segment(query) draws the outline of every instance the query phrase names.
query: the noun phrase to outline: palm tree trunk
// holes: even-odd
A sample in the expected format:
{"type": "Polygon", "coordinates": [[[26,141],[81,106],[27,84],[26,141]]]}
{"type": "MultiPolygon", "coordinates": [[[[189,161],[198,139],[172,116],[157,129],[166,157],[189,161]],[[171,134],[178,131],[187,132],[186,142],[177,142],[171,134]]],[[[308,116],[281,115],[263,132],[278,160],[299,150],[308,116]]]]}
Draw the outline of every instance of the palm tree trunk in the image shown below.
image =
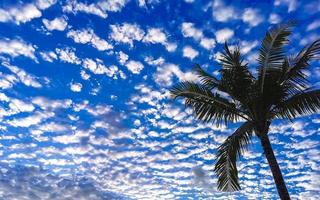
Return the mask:
{"type": "Polygon", "coordinates": [[[260,138],[263,149],[269,165],[273,175],[274,180],[276,184],[277,190],[281,200],[290,200],[290,197],[283,178],[282,174],[273,151],[270,141],[267,134],[261,134],[260,138]]]}

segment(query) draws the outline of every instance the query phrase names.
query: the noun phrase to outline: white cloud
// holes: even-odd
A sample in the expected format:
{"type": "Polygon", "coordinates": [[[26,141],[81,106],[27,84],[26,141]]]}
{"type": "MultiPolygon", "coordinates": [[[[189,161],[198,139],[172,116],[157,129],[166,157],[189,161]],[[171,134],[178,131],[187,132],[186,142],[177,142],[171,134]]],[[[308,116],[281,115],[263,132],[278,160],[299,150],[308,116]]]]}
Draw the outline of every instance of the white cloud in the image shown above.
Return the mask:
{"type": "Polygon", "coordinates": [[[57,54],[55,52],[51,51],[47,52],[40,52],[40,56],[41,56],[43,60],[50,62],[52,62],[57,59],[57,54]]]}
{"type": "Polygon", "coordinates": [[[182,22],[182,33],[184,37],[190,37],[196,39],[194,40],[199,40],[203,37],[203,33],[202,30],[198,29],[195,28],[193,23],[188,22],[184,22],[183,24],[182,22]]]}
{"type": "Polygon", "coordinates": [[[70,48],[71,47],[67,47],[63,49],[57,48],[55,50],[56,52],[59,57],[60,60],[65,62],[67,63],[76,64],[80,64],[81,62],[81,61],[75,54],[74,49],[70,48]]]}
{"type": "Polygon", "coordinates": [[[157,71],[153,76],[154,79],[157,84],[163,86],[168,86],[172,85],[173,78],[176,77],[180,80],[178,81],[187,81],[185,80],[193,81],[197,79],[197,78],[193,73],[189,72],[182,72],[179,67],[178,65],[168,63],[166,63],[161,66],[157,67],[157,71]]]}
{"type": "Polygon", "coordinates": [[[275,6],[286,5],[288,8],[288,12],[292,12],[292,11],[296,10],[297,6],[297,4],[298,4],[296,0],[275,0],[274,3],[275,6]]]}
{"type": "Polygon", "coordinates": [[[97,36],[92,29],[84,29],[80,30],[72,30],[67,33],[67,37],[71,38],[77,43],[87,44],[88,43],[100,51],[103,51],[108,50],[113,48],[113,46],[106,41],[97,36]]]}
{"type": "Polygon", "coordinates": [[[223,2],[220,0],[214,0],[213,3],[212,10],[214,19],[217,21],[222,22],[226,22],[230,20],[238,18],[237,13],[234,8],[235,7],[229,6],[225,6],[223,2]]]}
{"type": "Polygon", "coordinates": [[[18,80],[23,84],[27,86],[30,86],[36,88],[41,88],[42,86],[36,79],[36,77],[32,75],[27,73],[27,72],[20,68],[16,66],[11,65],[8,63],[3,62],[2,65],[8,68],[11,72],[15,74],[15,80],[14,78],[12,83],[17,81],[18,80]]]}
{"type": "Polygon", "coordinates": [[[61,31],[65,30],[65,27],[66,29],[68,23],[67,22],[63,17],[58,17],[54,19],[50,21],[51,20],[43,19],[42,21],[46,28],[50,31],[57,30],[57,31],[61,31]]]}
{"type": "Polygon", "coordinates": [[[84,80],[88,80],[91,76],[87,73],[86,72],[85,70],[81,70],[80,73],[82,79],[84,80]]]}
{"type": "Polygon", "coordinates": [[[164,58],[160,57],[158,59],[154,59],[152,56],[149,56],[145,57],[144,61],[148,64],[152,66],[159,66],[163,64],[164,64],[165,61],[164,58]]]}
{"type": "Polygon", "coordinates": [[[140,41],[143,39],[145,32],[136,24],[122,23],[124,24],[118,25],[110,25],[112,33],[110,34],[110,38],[117,42],[122,43],[126,43],[130,45],[132,48],[134,40],[135,41],[140,41]]]}
{"type": "Polygon", "coordinates": [[[139,74],[140,72],[144,67],[142,63],[138,61],[135,61],[131,60],[127,62],[126,65],[126,66],[128,69],[129,70],[134,74],[139,74]]]}
{"type": "Polygon", "coordinates": [[[143,42],[151,43],[154,44],[158,43],[164,45],[167,49],[167,50],[171,52],[175,50],[176,46],[176,44],[175,47],[171,46],[175,44],[171,43],[168,43],[167,39],[167,35],[159,28],[150,28],[147,32],[147,33],[144,37],[143,42]]]}
{"type": "Polygon", "coordinates": [[[172,42],[167,42],[165,45],[165,46],[167,50],[167,51],[172,52],[174,52],[176,50],[177,46],[177,44],[172,42]]]}
{"type": "Polygon", "coordinates": [[[42,14],[40,10],[33,4],[24,4],[26,5],[21,5],[16,7],[12,7],[7,9],[0,9],[0,22],[14,22],[19,25],[21,23],[25,23],[35,18],[41,17],[42,14]]]}
{"type": "Polygon", "coordinates": [[[125,79],[126,78],[124,74],[121,70],[119,70],[117,66],[113,65],[109,67],[106,67],[101,59],[96,59],[94,60],[87,58],[83,61],[83,67],[89,70],[95,74],[104,74],[112,78],[116,79],[119,77],[123,79],[125,79]]]}
{"type": "Polygon", "coordinates": [[[98,5],[99,7],[104,10],[113,12],[117,12],[121,11],[124,6],[125,6],[128,1],[129,0],[113,0],[103,1],[104,0],[100,1],[99,0],[98,5]]]}
{"type": "Polygon", "coordinates": [[[242,16],[242,19],[244,22],[250,24],[248,25],[253,27],[258,25],[263,22],[263,17],[260,15],[258,10],[257,9],[247,8],[244,12],[242,16]]]}
{"type": "Polygon", "coordinates": [[[117,55],[118,60],[121,65],[124,65],[127,61],[129,58],[129,56],[123,52],[121,50],[117,55]]]}
{"type": "Polygon", "coordinates": [[[182,22],[182,26],[181,30],[184,37],[190,37],[199,42],[200,42],[200,45],[206,49],[211,49],[215,47],[215,41],[214,39],[205,37],[202,30],[200,29],[195,28],[193,23],[188,22],[184,22],[183,24],[182,22]]]}
{"type": "Polygon", "coordinates": [[[223,28],[225,29],[221,29],[215,32],[217,42],[219,43],[223,43],[229,39],[233,37],[234,33],[234,31],[228,28],[223,28]]]}
{"type": "Polygon", "coordinates": [[[209,50],[214,48],[216,44],[216,43],[215,39],[209,38],[202,38],[200,42],[200,45],[206,49],[209,50]]]}
{"type": "Polygon", "coordinates": [[[111,31],[111,33],[109,37],[115,41],[120,43],[124,43],[129,44],[132,48],[135,41],[141,41],[146,43],[157,44],[161,44],[170,52],[172,52],[176,50],[177,46],[178,45],[172,42],[169,42],[166,34],[162,29],[158,28],[151,28],[147,30],[147,34],[145,31],[141,29],[139,25],[135,24],[124,23],[122,24],[114,25],[110,25],[111,31]]]}
{"type": "Polygon", "coordinates": [[[36,0],[36,4],[39,9],[43,10],[48,8],[55,4],[56,4],[57,0],[36,0]]]}
{"type": "Polygon", "coordinates": [[[274,13],[272,13],[269,15],[268,22],[272,24],[277,24],[281,22],[281,18],[278,14],[274,13]]]}
{"type": "Polygon", "coordinates": [[[49,110],[63,108],[69,108],[71,106],[72,102],[73,101],[69,99],[63,100],[54,100],[46,98],[42,96],[37,96],[39,97],[35,97],[31,100],[33,104],[38,106],[43,110],[49,110]]]}
{"type": "Polygon", "coordinates": [[[259,44],[259,41],[256,40],[252,41],[247,41],[243,40],[242,42],[241,40],[240,46],[241,48],[240,49],[242,54],[246,54],[248,53],[259,44]]]}
{"type": "Polygon", "coordinates": [[[71,83],[70,85],[70,89],[74,92],[81,92],[82,88],[82,84],[80,83],[71,83]]]}
{"type": "Polygon", "coordinates": [[[97,5],[95,4],[88,4],[90,5],[81,2],[77,2],[77,0],[70,0],[67,5],[63,6],[63,11],[66,12],[76,14],[79,12],[83,12],[89,14],[91,14],[99,16],[103,18],[107,18],[108,14],[97,5]]]}
{"type": "Polygon", "coordinates": [[[158,43],[163,44],[167,42],[167,37],[165,33],[159,28],[150,28],[147,33],[145,37],[143,39],[144,42],[148,42],[153,44],[158,43]]]}
{"type": "Polygon", "coordinates": [[[33,115],[27,117],[17,118],[13,119],[9,121],[7,121],[8,124],[14,127],[30,127],[30,126],[38,124],[47,119],[55,115],[51,112],[41,113],[38,112],[33,115]]]}
{"type": "Polygon", "coordinates": [[[199,52],[191,47],[192,46],[185,46],[183,49],[183,56],[188,58],[192,60],[199,55],[199,52]]]}
{"type": "Polygon", "coordinates": [[[20,4],[4,9],[0,9],[0,22],[13,22],[19,25],[21,23],[25,23],[30,21],[33,19],[38,18],[42,16],[42,14],[41,10],[47,9],[51,6],[56,3],[56,0],[36,0],[35,3],[28,3],[24,4],[18,3],[20,4]]]}
{"type": "Polygon", "coordinates": [[[12,99],[10,103],[9,102],[9,106],[13,111],[14,112],[16,113],[21,112],[31,112],[35,109],[33,105],[29,103],[27,103],[18,99],[12,99]]]}
{"type": "Polygon", "coordinates": [[[22,40],[13,39],[13,40],[6,39],[4,40],[0,40],[0,54],[7,54],[13,57],[22,56],[28,57],[34,60],[36,60],[36,58],[34,54],[35,50],[35,46],[28,44],[22,40]]]}
{"type": "Polygon", "coordinates": [[[319,28],[320,26],[320,20],[316,20],[314,21],[307,26],[307,31],[311,31],[319,28]]]}

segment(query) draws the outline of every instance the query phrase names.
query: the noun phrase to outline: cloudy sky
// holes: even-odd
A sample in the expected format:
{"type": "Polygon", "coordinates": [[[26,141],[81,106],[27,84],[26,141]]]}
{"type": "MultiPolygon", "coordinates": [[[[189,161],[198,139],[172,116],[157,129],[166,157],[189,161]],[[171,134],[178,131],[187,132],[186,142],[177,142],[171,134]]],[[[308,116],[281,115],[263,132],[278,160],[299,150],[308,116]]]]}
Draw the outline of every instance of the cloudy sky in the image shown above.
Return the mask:
{"type": "MultiPolygon", "coordinates": [[[[267,0],[263,1],[239,0],[175,0],[84,0],[0,0],[0,200],[42,199],[201,199],[278,199],[271,174],[257,139],[253,143],[239,162],[241,191],[234,193],[222,193],[216,190],[216,179],[213,173],[215,148],[234,131],[238,124],[227,127],[201,123],[193,119],[191,111],[184,108],[181,101],[170,101],[167,89],[180,80],[193,80],[192,64],[199,63],[212,74],[219,74],[218,60],[224,41],[241,46],[244,59],[250,63],[250,68],[255,71],[258,48],[266,30],[275,24],[294,19],[299,21],[291,38],[291,45],[287,49],[290,54],[295,54],[307,44],[320,37],[320,0],[267,0]]],[[[319,115],[300,117],[293,122],[277,121],[272,124],[270,136],[290,193],[293,199],[312,200],[320,196],[320,153],[319,138],[320,122],[319,115]]],[[[320,86],[320,62],[313,63],[309,71],[309,78],[315,86],[320,86]]]]}

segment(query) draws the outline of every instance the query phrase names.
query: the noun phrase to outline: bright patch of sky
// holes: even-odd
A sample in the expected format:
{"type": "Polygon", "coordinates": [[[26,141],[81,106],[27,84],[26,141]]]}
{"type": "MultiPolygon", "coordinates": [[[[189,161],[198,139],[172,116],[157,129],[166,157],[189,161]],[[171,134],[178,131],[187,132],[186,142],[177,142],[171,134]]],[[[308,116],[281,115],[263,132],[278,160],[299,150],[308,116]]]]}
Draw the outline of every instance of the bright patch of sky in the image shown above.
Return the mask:
{"type": "MultiPolygon", "coordinates": [[[[37,0],[17,1],[5,0],[0,2],[0,131],[0,199],[94,199],[278,199],[277,194],[269,168],[256,138],[242,159],[238,163],[242,190],[236,193],[224,193],[216,191],[216,178],[212,172],[216,148],[239,124],[219,128],[211,124],[202,124],[193,119],[192,112],[177,102],[171,101],[168,89],[176,82],[186,80],[196,80],[191,67],[196,63],[200,64],[210,72],[219,75],[219,53],[226,41],[232,45],[240,45],[243,54],[251,69],[255,69],[260,42],[268,28],[275,24],[294,18],[299,22],[290,40],[292,44],[288,50],[293,55],[305,45],[320,37],[320,5],[317,0],[303,1],[295,0],[251,1],[203,0],[165,1],[151,0],[97,0],[93,1],[75,0],[37,0]]],[[[272,126],[270,136],[290,193],[293,199],[317,199],[320,195],[319,184],[320,177],[319,114],[300,118],[292,122],[276,121],[272,126]]],[[[319,62],[311,64],[309,78],[315,86],[319,86],[320,73],[319,62]]]]}

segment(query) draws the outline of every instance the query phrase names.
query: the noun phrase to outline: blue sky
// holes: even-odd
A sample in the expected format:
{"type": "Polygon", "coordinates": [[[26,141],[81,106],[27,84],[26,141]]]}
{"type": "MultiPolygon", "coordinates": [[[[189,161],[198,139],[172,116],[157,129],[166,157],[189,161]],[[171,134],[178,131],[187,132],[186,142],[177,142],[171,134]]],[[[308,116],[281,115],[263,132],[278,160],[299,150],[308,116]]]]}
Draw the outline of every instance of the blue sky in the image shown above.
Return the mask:
{"type": "MultiPolygon", "coordinates": [[[[177,81],[196,79],[191,70],[193,63],[199,63],[211,73],[218,75],[220,66],[217,62],[225,39],[232,45],[240,44],[245,59],[254,71],[260,42],[266,30],[275,24],[295,19],[299,22],[290,38],[291,44],[286,50],[293,55],[309,43],[320,37],[320,0],[299,1],[295,0],[256,1],[200,0],[163,1],[157,0],[102,0],[92,1],[72,0],[66,1],[46,0],[24,1],[0,0],[0,131],[0,199],[216,199],[278,199],[277,194],[270,171],[257,139],[253,143],[238,163],[242,190],[235,193],[222,193],[216,190],[216,179],[213,173],[215,150],[224,139],[235,130],[238,124],[217,127],[212,124],[203,124],[193,119],[192,112],[184,107],[181,100],[175,102],[169,99],[168,90],[177,81]]],[[[292,199],[317,199],[320,195],[320,179],[319,114],[297,118],[293,123],[277,121],[271,125],[270,137],[292,199]]],[[[307,73],[313,85],[318,88],[320,73],[319,62],[314,62],[307,73]]]]}

